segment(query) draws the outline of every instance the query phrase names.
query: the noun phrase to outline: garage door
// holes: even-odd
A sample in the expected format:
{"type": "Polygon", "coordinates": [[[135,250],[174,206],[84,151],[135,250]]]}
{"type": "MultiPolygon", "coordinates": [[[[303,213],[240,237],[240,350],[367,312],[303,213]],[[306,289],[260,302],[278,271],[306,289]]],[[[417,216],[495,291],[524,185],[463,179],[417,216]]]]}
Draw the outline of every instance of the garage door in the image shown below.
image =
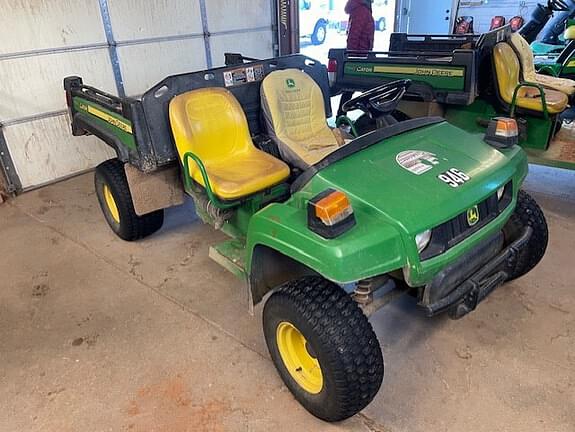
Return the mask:
{"type": "Polygon", "coordinates": [[[61,0],[4,0],[0,23],[0,75],[2,79],[0,102],[0,162],[8,177],[11,191],[27,190],[92,168],[103,160],[114,157],[114,152],[94,137],[71,137],[61,80],[68,75],[81,75],[86,83],[118,95],[138,96],[151,86],[168,75],[223,65],[225,52],[240,52],[253,57],[271,57],[274,52],[273,31],[273,2],[268,0],[61,0]]]}

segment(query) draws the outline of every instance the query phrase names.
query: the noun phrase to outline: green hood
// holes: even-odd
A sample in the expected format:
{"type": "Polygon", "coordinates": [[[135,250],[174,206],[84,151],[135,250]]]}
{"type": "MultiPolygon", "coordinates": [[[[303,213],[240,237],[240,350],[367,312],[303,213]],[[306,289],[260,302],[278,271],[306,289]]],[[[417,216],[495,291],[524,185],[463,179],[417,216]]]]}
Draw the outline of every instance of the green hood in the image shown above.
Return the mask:
{"type": "Polygon", "coordinates": [[[471,135],[443,121],[438,124],[422,128],[384,140],[329,166],[318,173],[309,186],[315,192],[331,187],[345,192],[349,197],[355,209],[382,218],[409,233],[417,233],[437,225],[462,212],[488,197],[507,182],[516,172],[515,164],[511,165],[507,156],[487,144],[478,136],[471,135]],[[466,174],[471,179],[455,188],[439,179],[439,175],[454,168],[466,174]],[[420,163],[412,157],[418,150],[431,154],[431,162],[424,160],[420,163]],[[401,160],[415,173],[400,165],[401,160]]]}

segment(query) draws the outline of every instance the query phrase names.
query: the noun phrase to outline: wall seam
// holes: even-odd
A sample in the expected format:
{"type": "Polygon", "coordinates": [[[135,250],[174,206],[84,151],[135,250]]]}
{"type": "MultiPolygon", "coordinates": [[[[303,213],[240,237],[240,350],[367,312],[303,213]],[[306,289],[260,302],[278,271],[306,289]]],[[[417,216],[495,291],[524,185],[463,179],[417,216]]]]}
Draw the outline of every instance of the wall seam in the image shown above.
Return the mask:
{"type": "Polygon", "coordinates": [[[125,93],[119,58],[118,55],[116,43],[114,39],[112,24],[107,0],[99,0],[100,12],[107,42],[110,59],[115,81],[116,87],[119,97],[125,97],[125,93]]]}
{"type": "Polygon", "coordinates": [[[2,126],[0,124],[0,167],[7,183],[7,193],[14,193],[18,192],[22,190],[21,182],[10,154],[4,134],[2,126]]]}
{"type": "Polygon", "coordinates": [[[207,11],[206,2],[205,0],[199,0],[200,12],[202,26],[204,37],[204,45],[206,61],[207,68],[209,69],[213,67],[212,55],[211,50],[210,41],[209,39],[211,35],[209,31],[207,11]]]}

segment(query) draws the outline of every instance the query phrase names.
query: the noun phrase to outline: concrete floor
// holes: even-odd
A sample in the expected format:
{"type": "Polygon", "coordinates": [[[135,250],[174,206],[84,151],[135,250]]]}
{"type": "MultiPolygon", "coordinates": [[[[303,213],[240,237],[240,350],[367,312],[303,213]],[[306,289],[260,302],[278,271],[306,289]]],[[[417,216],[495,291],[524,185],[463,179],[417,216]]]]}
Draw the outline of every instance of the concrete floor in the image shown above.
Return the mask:
{"type": "Polygon", "coordinates": [[[526,186],[544,207],[550,226],[550,248],[542,264],[526,277],[500,288],[472,314],[456,323],[445,318],[426,319],[410,299],[404,299],[379,312],[372,320],[384,351],[386,366],[384,385],[373,403],[362,414],[334,426],[317,421],[295,402],[278,377],[265,349],[258,307],[255,318],[247,314],[240,283],[208,258],[208,246],[223,236],[193,218],[190,205],[168,211],[165,227],[151,238],[135,243],[122,242],[109,231],[100,213],[89,174],[25,194],[0,208],[0,431],[297,431],[508,431],[575,431],[575,265],[575,172],[533,167],[526,186]]]}

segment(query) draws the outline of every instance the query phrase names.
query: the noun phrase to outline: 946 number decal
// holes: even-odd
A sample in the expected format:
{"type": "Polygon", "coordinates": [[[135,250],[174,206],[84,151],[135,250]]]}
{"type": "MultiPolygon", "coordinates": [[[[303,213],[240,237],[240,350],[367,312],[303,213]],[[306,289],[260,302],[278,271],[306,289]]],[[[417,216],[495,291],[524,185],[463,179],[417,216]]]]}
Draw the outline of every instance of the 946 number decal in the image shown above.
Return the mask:
{"type": "Polygon", "coordinates": [[[455,168],[452,168],[438,175],[438,179],[439,179],[451,187],[456,188],[470,180],[470,178],[467,174],[462,171],[455,168]]]}

